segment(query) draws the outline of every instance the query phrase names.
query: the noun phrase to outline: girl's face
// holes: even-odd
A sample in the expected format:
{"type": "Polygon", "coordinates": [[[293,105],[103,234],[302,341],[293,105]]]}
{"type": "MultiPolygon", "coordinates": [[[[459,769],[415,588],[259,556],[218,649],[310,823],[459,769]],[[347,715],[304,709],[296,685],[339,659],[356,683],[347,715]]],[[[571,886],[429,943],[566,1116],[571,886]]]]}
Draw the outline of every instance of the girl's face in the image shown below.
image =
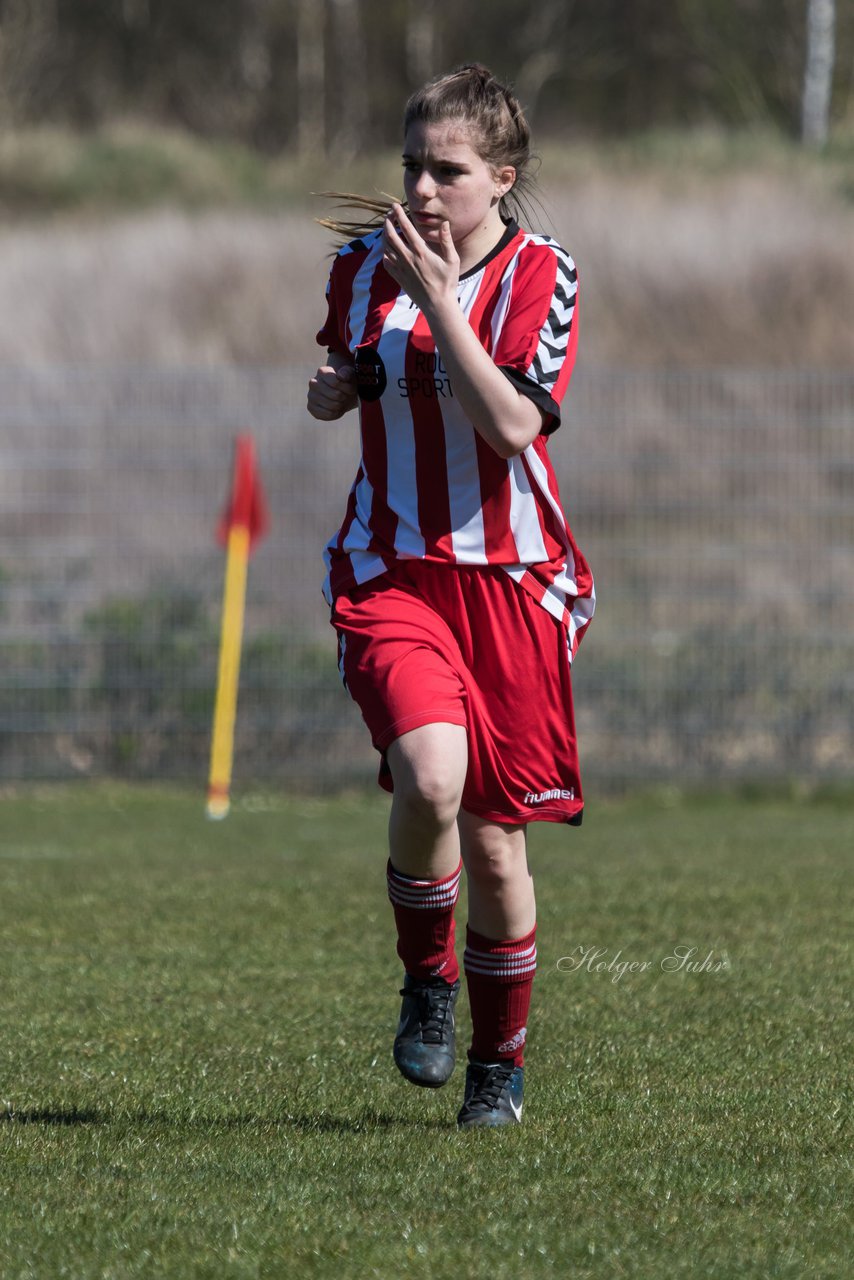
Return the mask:
{"type": "Polygon", "coordinates": [[[406,133],[403,156],[405,192],[411,219],[427,244],[439,244],[441,223],[447,221],[464,270],[476,264],[499,240],[503,229],[498,202],[515,182],[515,171],[510,165],[495,172],[473,147],[471,131],[460,121],[427,123],[415,121],[406,133]]]}

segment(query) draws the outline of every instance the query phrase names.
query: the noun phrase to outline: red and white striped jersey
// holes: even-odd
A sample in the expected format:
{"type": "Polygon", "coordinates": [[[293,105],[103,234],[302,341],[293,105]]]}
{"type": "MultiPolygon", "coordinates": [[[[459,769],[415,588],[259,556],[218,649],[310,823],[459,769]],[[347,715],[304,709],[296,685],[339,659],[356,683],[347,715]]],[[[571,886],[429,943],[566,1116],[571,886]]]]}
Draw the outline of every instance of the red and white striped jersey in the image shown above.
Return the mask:
{"type": "Polygon", "coordinates": [[[414,558],[455,565],[500,565],[549,612],[567,624],[571,654],[592,616],[595,597],[592,576],[567,523],[547,448],[547,436],[560,425],[560,406],[572,373],[577,343],[577,273],[571,257],[549,236],[526,233],[510,222],[499,244],[483,261],[460,278],[458,295],[461,308],[495,365],[546,414],[542,433],[517,457],[502,459],[474,428],[460,408],[424,315],[382,266],[381,231],[348,244],[335,259],[327,288],[328,315],[317,342],[354,360],[359,392],[362,454],[341,527],[326,547],[327,578],[323,591],[330,605],[336,596],[385,572],[397,560],[414,558]]]}

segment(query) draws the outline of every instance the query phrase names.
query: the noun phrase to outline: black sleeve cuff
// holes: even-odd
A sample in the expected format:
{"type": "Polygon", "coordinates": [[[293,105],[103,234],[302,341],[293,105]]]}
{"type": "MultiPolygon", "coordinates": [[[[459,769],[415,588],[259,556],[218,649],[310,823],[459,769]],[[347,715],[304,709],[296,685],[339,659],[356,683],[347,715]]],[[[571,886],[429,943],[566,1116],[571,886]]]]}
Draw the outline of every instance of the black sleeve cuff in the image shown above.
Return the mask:
{"type": "Polygon", "coordinates": [[[561,424],[560,407],[543,387],[533,382],[516,368],[504,366],[497,366],[500,370],[514,385],[518,392],[524,395],[534,403],[546,415],[542,429],[542,434],[549,435],[556,431],[561,424]]]}

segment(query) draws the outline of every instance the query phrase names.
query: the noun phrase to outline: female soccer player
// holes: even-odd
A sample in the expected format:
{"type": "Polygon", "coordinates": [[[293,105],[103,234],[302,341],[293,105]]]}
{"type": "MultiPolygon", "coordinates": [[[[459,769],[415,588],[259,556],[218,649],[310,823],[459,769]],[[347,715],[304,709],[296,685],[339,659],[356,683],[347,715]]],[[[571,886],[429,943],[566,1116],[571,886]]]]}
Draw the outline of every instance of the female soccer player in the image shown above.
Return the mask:
{"type": "MultiPolygon", "coordinates": [[[[534,890],[526,853],[526,827],[532,819],[580,824],[582,809],[569,665],[595,605],[592,577],[567,524],[546,446],[557,427],[577,348],[576,271],[571,258],[552,238],[520,229],[512,214],[529,179],[530,134],[518,100],[481,65],[466,65],[416,91],[405,108],[403,157],[405,204],[395,203],[340,251],[330,272],[327,319],[317,337],[329,357],[310,382],[307,408],[316,419],[331,421],[359,405],[362,455],[342,524],[327,546],[325,591],[338,637],[341,674],[381,753],[380,784],[392,793],[387,881],[405,974],[394,1058],[401,1073],[412,1083],[433,1088],[447,1082],[455,1062],[455,1004],[460,987],[453,912],[463,865],[467,874],[469,905],[464,964],[473,1027],[460,1127],[517,1123],[522,1112],[523,1054],[536,959],[534,890]]],[[[376,213],[377,203],[355,197],[350,202],[376,213]]]]}

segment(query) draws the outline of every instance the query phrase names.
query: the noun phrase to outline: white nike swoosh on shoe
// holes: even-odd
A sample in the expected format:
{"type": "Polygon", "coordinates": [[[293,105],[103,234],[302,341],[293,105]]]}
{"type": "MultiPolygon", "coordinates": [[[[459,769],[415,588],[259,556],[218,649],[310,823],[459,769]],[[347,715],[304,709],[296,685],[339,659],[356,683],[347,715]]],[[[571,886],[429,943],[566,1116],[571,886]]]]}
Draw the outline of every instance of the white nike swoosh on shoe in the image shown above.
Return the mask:
{"type": "Polygon", "coordinates": [[[521,1120],[523,1104],[519,1103],[518,1107],[512,1099],[508,1099],[511,1108],[518,1123],[521,1120]]]}

